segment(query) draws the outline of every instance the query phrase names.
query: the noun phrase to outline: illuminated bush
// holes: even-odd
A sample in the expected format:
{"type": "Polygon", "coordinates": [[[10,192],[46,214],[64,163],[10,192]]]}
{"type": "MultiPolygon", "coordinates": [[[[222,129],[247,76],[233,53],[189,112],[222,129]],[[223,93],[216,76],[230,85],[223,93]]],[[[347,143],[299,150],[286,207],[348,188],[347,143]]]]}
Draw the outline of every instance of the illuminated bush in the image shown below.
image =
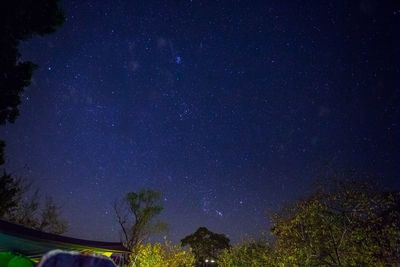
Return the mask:
{"type": "Polygon", "coordinates": [[[194,266],[195,261],[194,255],[189,250],[184,250],[179,246],[174,245],[169,242],[162,244],[158,243],[141,245],[138,248],[138,253],[135,261],[134,261],[132,266],[139,267],[187,267],[194,266]]]}
{"type": "Polygon", "coordinates": [[[219,255],[217,262],[219,267],[235,267],[250,266],[255,267],[272,266],[276,266],[275,263],[276,261],[273,250],[269,244],[265,242],[261,241],[247,241],[228,249],[223,250],[219,255]]]}

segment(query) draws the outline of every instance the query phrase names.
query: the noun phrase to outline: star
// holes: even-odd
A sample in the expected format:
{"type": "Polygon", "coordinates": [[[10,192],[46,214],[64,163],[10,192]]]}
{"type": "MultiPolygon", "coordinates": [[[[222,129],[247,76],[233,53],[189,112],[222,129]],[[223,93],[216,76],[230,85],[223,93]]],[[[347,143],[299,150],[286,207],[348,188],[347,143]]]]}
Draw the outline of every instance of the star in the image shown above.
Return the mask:
{"type": "Polygon", "coordinates": [[[119,241],[118,228],[114,233],[108,230],[114,225],[113,211],[103,209],[127,193],[144,187],[162,192],[163,218],[172,226],[168,238],[179,240],[195,228],[206,225],[215,229],[223,229],[236,242],[245,234],[257,236],[266,227],[265,211],[277,209],[310,191],[313,178],[337,168],[367,170],[380,176],[383,184],[389,188],[397,188],[397,142],[399,105],[394,104],[393,96],[398,95],[395,83],[399,71],[392,57],[396,51],[398,8],[392,9],[383,1],[376,1],[376,11],[361,15],[359,5],[326,5],[317,1],[314,5],[289,4],[261,0],[251,6],[244,2],[214,1],[213,8],[205,8],[199,0],[188,4],[180,0],[169,8],[147,1],[97,1],[62,1],[68,21],[54,33],[21,42],[20,54],[39,66],[34,72],[31,84],[23,93],[19,116],[13,124],[0,125],[0,138],[6,142],[6,168],[12,171],[28,164],[31,171],[21,171],[21,176],[26,176],[63,206],[63,214],[71,226],[70,235],[101,238],[110,241],[119,241]],[[352,28],[348,29],[337,21],[344,19],[352,28]],[[288,9],[290,16],[283,15],[288,9]]]}

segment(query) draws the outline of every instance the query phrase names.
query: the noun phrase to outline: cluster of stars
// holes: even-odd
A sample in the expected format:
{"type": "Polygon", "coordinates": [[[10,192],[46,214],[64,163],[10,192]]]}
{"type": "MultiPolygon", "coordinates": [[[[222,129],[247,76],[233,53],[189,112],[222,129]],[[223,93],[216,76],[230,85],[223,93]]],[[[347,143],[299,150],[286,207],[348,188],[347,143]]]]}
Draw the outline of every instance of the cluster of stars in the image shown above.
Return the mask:
{"type": "Polygon", "coordinates": [[[163,192],[164,218],[171,224],[171,238],[178,240],[201,226],[224,232],[235,240],[246,234],[257,236],[259,232],[268,228],[265,211],[276,208],[302,195],[311,187],[312,181],[329,162],[329,168],[355,168],[371,170],[384,177],[387,184],[393,185],[397,167],[394,154],[399,108],[393,104],[395,77],[400,71],[398,66],[391,64],[395,48],[389,46],[398,35],[393,22],[400,10],[382,5],[382,9],[370,9],[366,0],[361,7],[357,4],[316,3],[312,5],[286,4],[277,1],[269,3],[225,2],[215,1],[205,6],[200,0],[167,5],[149,1],[111,3],[107,1],[63,2],[67,18],[65,25],[53,35],[23,44],[20,53],[42,67],[35,72],[32,85],[24,96],[21,115],[15,125],[6,127],[7,154],[14,168],[28,164],[32,172],[27,174],[45,191],[63,203],[65,217],[70,220],[70,236],[113,241],[120,238],[110,205],[128,191],[150,188],[163,192]]]}

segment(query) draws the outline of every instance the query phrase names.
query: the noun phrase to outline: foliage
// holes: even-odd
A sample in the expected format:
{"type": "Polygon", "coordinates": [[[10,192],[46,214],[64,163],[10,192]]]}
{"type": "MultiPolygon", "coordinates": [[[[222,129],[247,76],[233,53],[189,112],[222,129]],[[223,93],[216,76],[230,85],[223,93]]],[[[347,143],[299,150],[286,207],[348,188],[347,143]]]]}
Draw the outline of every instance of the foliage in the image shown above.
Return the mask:
{"type": "Polygon", "coordinates": [[[122,235],[122,239],[125,246],[136,254],[135,251],[138,245],[142,244],[151,234],[156,234],[167,230],[167,224],[160,221],[154,221],[156,216],[162,212],[163,208],[161,205],[161,194],[160,192],[147,189],[143,189],[138,192],[130,192],[120,201],[114,203],[114,208],[118,222],[121,227],[122,235]]]}
{"type": "MultiPolygon", "coordinates": [[[[21,41],[29,39],[34,35],[43,35],[54,32],[64,21],[64,17],[58,6],[58,0],[16,0],[14,1],[5,1],[0,10],[0,118],[0,124],[4,124],[7,122],[14,123],[19,113],[19,106],[21,102],[20,98],[25,88],[30,84],[32,75],[36,65],[29,61],[23,62],[18,51],[18,46],[21,41]]],[[[22,196],[23,190],[21,181],[14,178],[9,174],[4,171],[0,179],[0,217],[16,223],[19,223],[29,227],[54,233],[61,233],[66,231],[66,224],[59,219],[59,213],[58,208],[52,200],[47,200],[42,208],[40,207],[38,199],[32,202],[23,201],[22,196]]],[[[0,165],[4,165],[4,151],[5,145],[4,141],[0,140],[0,165]]]]}
{"type": "Polygon", "coordinates": [[[247,241],[240,244],[234,246],[228,249],[224,249],[219,255],[217,259],[218,266],[223,267],[239,267],[250,266],[255,267],[274,266],[278,266],[273,248],[270,244],[264,241],[258,240],[260,241],[247,241]]]}
{"type": "Polygon", "coordinates": [[[67,225],[66,221],[65,221],[60,218],[61,216],[60,207],[56,205],[56,204],[51,197],[47,197],[44,203],[40,213],[40,218],[39,222],[37,229],[38,229],[45,232],[49,232],[57,234],[61,234],[66,232],[67,230],[67,225]]]}
{"type": "Polygon", "coordinates": [[[170,242],[166,242],[163,244],[158,243],[154,244],[142,244],[138,246],[136,259],[132,266],[143,267],[187,267],[194,266],[195,262],[194,256],[190,251],[184,250],[180,247],[172,244],[170,242]]]}
{"type": "Polygon", "coordinates": [[[21,41],[29,39],[34,35],[44,35],[54,32],[64,21],[64,16],[58,5],[58,0],[14,0],[3,3],[0,12],[1,23],[0,24],[0,33],[1,37],[0,48],[0,55],[1,59],[0,70],[1,73],[0,78],[0,124],[4,124],[7,122],[14,122],[19,113],[18,105],[20,104],[20,97],[24,88],[30,84],[31,78],[35,65],[31,62],[27,61],[23,62],[20,60],[21,56],[18,51],[18,46],[21,41]]]}
{"type": "Polygon", "coordinates": [[[218,261],[219,266],[237,267],[242,266],[397,266],[400,261],[400,192],[385,192],[379,189],[375,184],[364,181],[360,182],[356,180],[336,180],[331,184],[326,184],[316,190],[309,198],[298,201],[276,213],[272,216],[274,241],[271,245],[266,242],[245,242],[224,250],[219,254],[218,261]]]}
{"type": "MultiPolygon", "coordinates": [[[[30,85],[33,72],[36,68],[35,64],[29,61],[22,61],[21,56],[18,51],[18,46],[21,41],[27,40],[36,35],[42,36],[53,32],[64,23],[64,17],[63,13],[59,7],[58,0],[8,0],[3,2],[0,11],[0,109],[0,124],[4,124],[7,122],[14,123],[19,113],[19,106],[21,102],[20,98],[24,91],[24,88],[30,85]]],[[[4,141],[0,141],[0,165],[4,164],[4,141]]]]}
{"type": "Polygon", "coordinates": [[[370,184],[353,181],[349,182],[337,181],[332,188],[322,188],[309,198],[298,202],[273,216],[274,225],[272,232],[276,238],[275,248],[282,264],[292,264],[296,266],[395,266],[400,260],[400,232],[399,193],[386,193],[378,192],[376,187],[370,184]]]}
{"type": "MultiPolygon", "coordinates": [[[[64,15],[59,7],[58,0],[9,0],[3,2],[0,11],[0,124],[14,123],[19,114],[19,106],[21,102],[20,98],[24,91],[24,88],[30,85],[33,72],[36,67],[35,64],[29,61],[22,61],[17,48],[21,41],[27,40],[36,35],[42,36],[53,32],[64,23],[64,15]]],[[[38,193],[34,194],[37,197],[26,200],[26,191],[21,180],[16,179],[4,171],[0,179],[0,217],[9,221],[21,224],[28,227],[48,232],[57,233],[62,233],[66,231],[66,223],[60,219],[59,208],[51,199],[47,199],[43,205],[41,205],[38,193]]],[[[4,154],[5,142],[0,139],[0,166],[5,163],[4,154]]]]}
{"type": "Polygon", "coordinates": [[[66,232],[67,228],[67,223],[61,218],[60,209],[51,198],[47,197],[44,202],[41,201],[41,197],[38,190],[30,194],[32,185],[21,179],[14,179],[11,175],[4,172],[0,179],[0,218],[14,223],[23,225],[27,227],[46,232],[58,234],[66,232]]]}
{"type": "Polygon", "coordinates": [[[21,197],[17,206],[13,208],[4,215],[4,219],[14,223],[23,225],[30,228],[46,232],[57,234],[61,234],[67,232],[67,225],[66,221],[61,218],[60,207],[56,205],[52,198],[48,197],[44,201],[41,201],[41,197],[38,190],[36,191],[30,196],[21,197]]]}
{"type": "Polygon", "coordinates": [[[192,249],[197,261],[203,262],[207,259],[216,259],[219,252],[230,247],[229,240],[226,236],[222,234],[218,234],[210,231],[204,227],[200,227],[196,232],[192,234],[187,236],[181,240],[181,245],[184,246],[189,245],[192,249]]]}

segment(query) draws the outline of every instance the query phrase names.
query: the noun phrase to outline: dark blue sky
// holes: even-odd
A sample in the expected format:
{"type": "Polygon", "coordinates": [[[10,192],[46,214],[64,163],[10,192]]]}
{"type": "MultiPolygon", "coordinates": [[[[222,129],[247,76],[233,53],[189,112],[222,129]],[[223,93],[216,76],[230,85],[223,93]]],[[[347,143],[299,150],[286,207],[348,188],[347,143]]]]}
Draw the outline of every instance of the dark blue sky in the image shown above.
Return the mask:
{"type": "Polygon", "coordinates": [[[1,133],[7,144],[8,169],[32,180],[43,192],[52,196],[60,203],[70,224],[69,236],[102,240],[118,240],[118,229],[110,204],[126,192],[146,187],[160,190],[165,194],[163,218],[171,224],[170,239],[177,240],[203,226],[227,234],[235,241],[247,235],[256,236],[269,229],[265,213],[309,192],[315,178],[333,169],[338,171],[353,169],[380,177],[384,185],[399,188],[399,146],[400,8],[394,2],[373,0],[349,1],[235,1],[194,1],[66,1],[62,2],[67,18],[66,24],[53,35],[35,38],[21,46],[22,58],[31,60],[41,67],[34,74],[33,82],[24,95],[21,113],[15,124],[2,127],[1,133]]]}

